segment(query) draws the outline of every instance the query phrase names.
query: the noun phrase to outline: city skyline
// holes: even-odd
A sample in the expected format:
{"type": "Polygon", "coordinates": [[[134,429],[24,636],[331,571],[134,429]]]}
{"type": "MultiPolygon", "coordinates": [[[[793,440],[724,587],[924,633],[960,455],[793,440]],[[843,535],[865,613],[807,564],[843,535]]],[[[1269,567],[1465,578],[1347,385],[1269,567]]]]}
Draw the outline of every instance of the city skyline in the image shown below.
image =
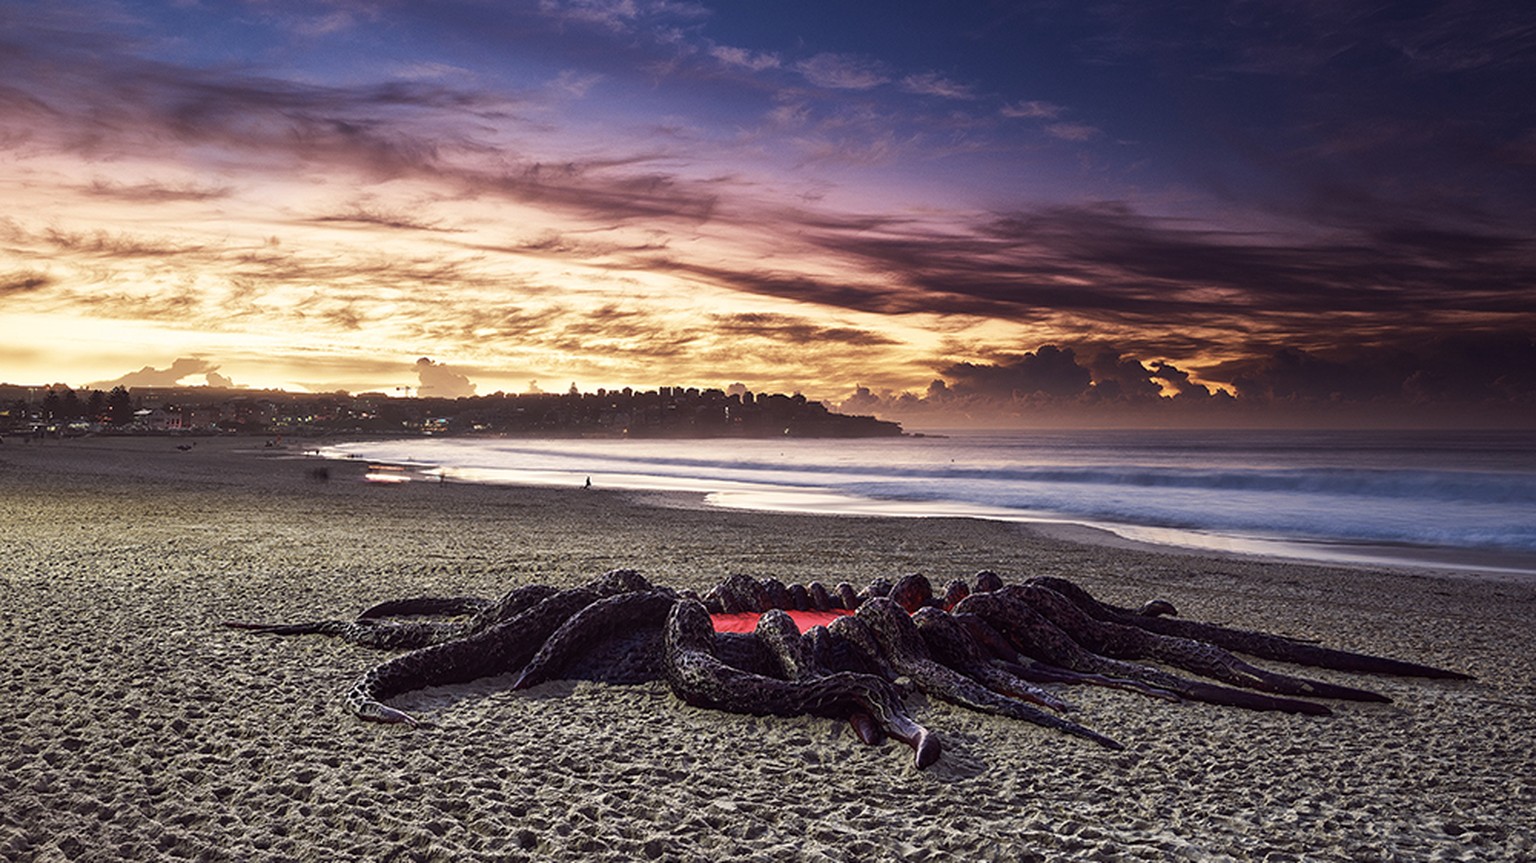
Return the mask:
{"type": "Polygon", "coordinates": [[[658,382],[791,393],[910,423],[948,417],[964,424],[1534,424],[1536,412],[1536,116],[1520,86],[1536,69],[1532,14],[1516,3],[1171,5],[1014,3],[729,5],[668,0],[545,0],[535,3],[89,1],[62,7],[0,4],[0,273],[0,381],[82,387],[127,380],[355,392],[432,385],[452,394],[657,386],[658,382]]]}

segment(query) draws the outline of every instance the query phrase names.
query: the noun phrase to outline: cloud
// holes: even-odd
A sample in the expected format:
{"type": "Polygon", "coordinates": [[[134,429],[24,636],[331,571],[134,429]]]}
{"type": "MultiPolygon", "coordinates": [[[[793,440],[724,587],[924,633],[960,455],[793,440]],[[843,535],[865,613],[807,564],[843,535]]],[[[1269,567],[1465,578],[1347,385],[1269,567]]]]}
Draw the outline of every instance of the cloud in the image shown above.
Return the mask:
{"type": "Polygon", "coordinates": [[[875,346],[900,344],[895,340],[878,332],[854,327],[837,327],[816,323],[806,318],[780,314],[760,313],[739,313],[714,316],[714,329],[720,333],[735,337],[742,336],[759,338],[774,342],[791,344],[799,346],[823,345],[830,343],[852,346],[875,346]]]}
{"type": "Polygon", "coordinates": [[[596,25],[615,31],[622,31],[631,27],[641,15],[636,0],[538,0],[541,13],[556,19],[596,25]]]}
{"type": "Polygon", "coordinates": [[[1137,359],[1113,347],[1106,347],[1099,351],[1089,365],[1093,381],[1094,392],[1101,399],[1113,402],[1145,403],[1161,398],[1161,388],[1154,379],[1154,372],[1137,359]]]}
{"type": "Polygon", "coordinates": [[[476,387],[465,375],[455,371],[444,365],[436,363],[424,357],[416,361],[415,366],[419,381],[417,396],[425,398],[433,397],[452,398],[468,397],[474,395],[476,387]]]}
{"type": "Polygon", "coordinates": [[[1091,381],[1091,371],[1078,363],[1073,349],[1047,345],[1000,364],[958,363],[945,368],[940,372],[953,383],[952,389],[959,394],[974,394],[996,399],[1009,399],[1021,396],[1041,395],[1052,396],[1077,396],[1087,392],[1091,381]]]}
{"type": "Polygon", "coordinates": [[[779,68],[782,60],[776,52],[756,52],[737,47],[721,45],[714,45],[709,48],[708,54],[726,65],[744,68],[756,72],[779,68]]]}
{"type": "Polygon", "coordinates": [[[457,233],[459,229],[443,227],[440,223],[414,218],[403,213],[391,212],[375,209],[365,205],[360,205],[344,213],[316,217],[307,221],[314,224],[331,224],[366,228],[379,227],[398,230],[443,233],[457,233]]]}
{"type": "Polygon", "coordinates": [[[1048,134],[1058,139],[1078,142],[1091,140],[1099,136],[1101,132],[1098,128],[1082,123],[1063,122],[1049,124],[1045,127],[1048,134]]]}
{"type": "Polygon", "coordinates": [[[0,273],[0,297],[37,291],[49,287],[57,282],[53,277],[45,273],[28,270],[5,273],[0,273]]]}
{"type": "Polygon", "coordinates": [[[1090,318],[1107,333],[1147,330],[1167,339],[1167,320],[1191,321],[1229,341],[1238,333],[1268,333],[1278,340],[1339,336],[1346,329],[1371,339],[1384,329],[1432,330],[1436,326],[1465,326],[1468,315],[1503,315],[1536,323],[1528,289],[1536,280],[1536,241],[1513,234],[1446,225],[1432,228],[1402,223],[1398,215],[1383,213],[1373,233],[1340,232],[1304,238],[1226,230],[1139,214],[1121,203],[1022,210],[947,233],[857,218],[804,215],[796,234],[844,263],[845,278],[830,279],[764,269],[742,271],[675,260],[656,260],[657,267],[693,272],[739,290],[880,313],[927,312],[1034,321],[1044,314],[1090,318]],[[1317,332],[1317,316],[1333,316],[1339,323],[1325,335],[1317,332]]]}
{"type": "Polygon", "coordinates": [[[110,233],[104,230],[81,232],[68,231],[56,228],[49,228],[43,234],[43,239],[54,248],[69,255],[124,259],[141,258],[162,259],[201,254],[210,247],[200,244],[187,244],[168,239],[147,237],[122,233],[110,233]]]}
{"type": "Polygon", "coordinates": [[[586,97],[591,89],[603,80],[604,76],[596,73],[584,73],[573,70],[564,70],[548,85],[551,90],[573,98],[579,99],[586,97]]]}
{"type": "MultiPolygon", "coordinates": [[[[128,55],[83,38],[58,44],[16,43],[0,44],[0,79],[21,96],[0,100],[0,118],[27,130],[33,144],[94,159],[168,160],[182,153],[236,167],[255,185],[264,174],[284,178],[351,173],[364,182],[422,181],[461,197],[500,197],[577,216],[610,219],[707,219],[726,179],[693,180],[651,167],[665,158],[660,152],[548,161],[508,149],[498,136],[519,128],[545,136],[551,131],[517,116],[518,109],[539,109],[549,97],[530,93],[510,95],[419,81],[396,81],[348,86],[325,86],[215,70],[180,67],[128,55]]],[[[233,193],[225,187],[100,181],[90,187],[91,195],[152,202],[212,200],[233,193]]],[[[584,93],[600,76],[569,72],[554,83],[562,98],[584,93]]]]}
{"type": "Polygon", "coordinates": [[[1281,346],[1266,356],[1231,363],[1219,370],[1232,377],[1240,398],[1304,404],[1395,402],[1442,406],[1453,405],[1504,404],[1514,410],[1536,408],[1536,329],[1526,331],[1494,331],[1478,334],[1457,334],[1372,346],[1313,351],[1281,346]]]}
{"type": "Polygon", "coordinates": [[[1029,100],[1005,105],[999,110],[1003,116],[1011,118],[1050,119],[1057,117],[1064,109],[1060,106],[1049,102],[1029,100]]]}
{"type": "Polygon", "coordinates": [[[795,68],[813,85],[829,89],[868,90],[887,83],[890,79],[883,65],[876,61],[851,55],[831,53],[821,53],[795,64],[795,68]]]}
{"type": "Polygon", "coordinates": [[[873,414],[929,427],[981,425],[1208,425],[1212,423],[1264,427],[1331,425],[1486,426],[1528,427],[1536,418],[1536,331],[1503,331],[1474,336],[1460,335],[1387,345],[1337,349],[1328,357],[1286,345],[1263,357],[1241,360],[1204,370],[1206,375],[1227,375],[1236,381],[1236,395],[1194,381],[1191,373],[1165,361],[1146,363],[1108,347],[1085,364],[1073,348],[1049,345],[992,362],[960,362],[944,367],[924,393],[878,391],[859,385],[839,405],[843,412],[873,414]]]}
{"type": "Polygon", "coordinates": [[[204,375],[207,382],[212,385],[225,387],[232,386],[230,379],[216,373],[219,367],[203,359],[194,357],[177,358],[168,368],[158,369],[147,365],[135,372],[131,372],[112,380],[88,384],[90,389],[109,389],[121,386],[128,388],[143,387],[171,387],[182,385],[184,379],[194,375],[204,375]]]}
{"type": "Polygon", "coordinates": [[[1191,380],[1190,374],[1169,363],[1158,361],[1153,364],[1150,377],[1154,380],[1160,381],[1168,388],[1173,390],[1172,398],[1176,399],[1209,397],[1213,395],[1212,390],[1191,380]]]}
{"type": "Polygon", "coordinates": [[[927,73],[906,75],[901,82],[902,89],[915,94],[928,95],[957,100],[972,100],[977,98],[971,87],[955,82],[936,73],[927,73]]]}
{"type": "Polygon", "coordinates": [[[189,183],[177,184],[165,184],[149,182],[129,184],[95,180],[85,190],[93,196],[135,203],[196,202],[216,200],[228,198],[233,190],[228,186],[201,186],[189,183]]]}

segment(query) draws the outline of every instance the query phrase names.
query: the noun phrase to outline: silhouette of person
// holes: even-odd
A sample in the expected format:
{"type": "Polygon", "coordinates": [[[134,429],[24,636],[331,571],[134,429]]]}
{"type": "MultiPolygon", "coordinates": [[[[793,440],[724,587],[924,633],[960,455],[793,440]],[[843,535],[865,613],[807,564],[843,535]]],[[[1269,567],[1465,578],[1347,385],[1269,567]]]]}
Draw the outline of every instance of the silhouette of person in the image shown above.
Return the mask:
{"type": "Polygon", "coordinates": [[[589,490],[592,486],[592,485],[590,476],[586,477],[584,488],[589,490]]]}

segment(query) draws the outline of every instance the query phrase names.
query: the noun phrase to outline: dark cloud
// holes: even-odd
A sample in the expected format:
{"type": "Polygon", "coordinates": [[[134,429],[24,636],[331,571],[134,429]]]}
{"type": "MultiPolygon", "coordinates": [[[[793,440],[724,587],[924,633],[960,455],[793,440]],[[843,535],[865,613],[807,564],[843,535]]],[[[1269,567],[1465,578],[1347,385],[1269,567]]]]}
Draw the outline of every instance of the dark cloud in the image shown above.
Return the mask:
{"type": "Polygon", "coordinates": [[[132,259],[147,258],[159,260],[205,253],[209,247],[196,244],[180,243],[172,240],[121,233],[110,233],[104,230],[85,232],[72,232],[50,228],[43,233],[42,239],[60,252],[106,259],[132,259]]]}
{"type": "Polygon", "coordinates": [[[1460,334],[1378,348],[1333,350],[1328,356],[1290,348],[1277,349],[1266,357],[1228,364],[1217,371],[1230,375],[1241,399],[1296,403],[1409,403],[1453,410],[1456,405],[1502,404],[1524,411],[1536,406],[1536,335],[1531,332],[1492,332],[1478,335],[1460,334]]]}
{"type": "Polygon", "coordinates": [[[728,315],[716,315],[713,329],[727,336],[745,336],[761,338],[803,346],[831,343],[852,346],[874,346],[899,344],[894,340],[878,332],[852,327],[831,327],[815,323],[807,319],[781,314],[759,313],[740,313],[728,315]]]}
{"type": "Polygon", "coordinates": [[[417,395],[424,398],[429,397],[455,398],[473,396],[477,385],[470,382],[467,376],[452,369],[445,365],[436,363],[424,357],[416,361],[415,368],[419,381],[417,395]]]}
{"type": "Polygon", "coordinates": [[[1151,378],[1174,391],[1172,399],[1207,398],[1216,395],[1226,398],[1226,393],[1222,391],[1213,392],[1210,388],[1192,381],[1188,372],[1184,371],[1169,363],[1158,361],[1151,366],[1151,378]]]}
{"type": "Polygon", "coordinates": [[[458,229],[444,227],[439,223],[416,219],[404,214],[388,212],[361,206],[343,213],[316,217],[308,221],[313,224],[327,224],[348,227],[370,228],[381,227],[398,230],[443,233],[455,233],[458,229]]]}
{"type": "Polygon", "coordinates": [[[22,294],[40,290],[55,284],[56,280],[52,277],[45,273],[27,270],[4,273],[0,273],[0,296],[22,294]]]}
{"type": "Polygon", "coordinates": [[[1036,422],[1064,425],[1139,422],[1151,425],[1174,424],[1293,425],[1337,424],[1358,425],[1527,426],[1536,420],[1536,332],[1495,332],[1477,336],[1454,335],[1388,347],[1365,346],[1324,356],[1291,347],[1277,348],[1264,357],[1235,361],[1204,370],[1204,377],[1234,381],[1236,395],[1200,383],[1187,371],[1163,360],[1146,363],[1107,347],[1085,365],[1073,349],[1050,346],[990,363],[958,363],[945,367],[924,393],[876,391],[860,385],[842,403],[841,410],[882,416],[928,426],[1036,422]]]}
{"type": "Polygon", "coordinates": [[[1138,214],[1123,204],[1106,204],[1021,211],[954,233],[925,232],[895,221],[855,217],[841,224],[830,214],[802,214],[796,234],[848,263],[850,278],[833,280],[777,268],[735,269],[667,255],[636,258],[631,265],[696,277],[733,290],[879,314],[924,312],[1029,321],[1074,317],[1093,327],[1133,339],[1145,332],[1145,342],[1126,342],[1127,350],[1186,357],[1241,340],[1309,343],[1346,337],[1373,342],[1447,326],[1464,327],[1474,319],[1536,322],[1529,286],[1536,283],[1536,240],[1514,234],[1387,221],[1370,234],[1335,234],[1332,239],[1307,240],[1216,229],[1138,214]],[[1170,321],[1184,324],[1170,332],[1170,321]]]}
{"type": "Polygon", "coordinates": [[[158,203],[188,201],[200,202],[228,198],[233,188],[226,186],[206,187],[193,184],[173,184],[145,183],[127,184],[96,180],[85,189],[90,195],[135,203],[158,203]]]}
{"type": "Polygon", "coordinates": [[[1074,397],[1087,392],[1091,379],[1090,371],[1078,363],[1073,349],[1047,345],[1003,363],[993,364],[958,363],[942,369],[941,373],[952,382],[951,390],[960,394],[973,394],[996,399],[1010,399],[1023,396],[1041,395],[1060,397],[1074,397]]]}
{"type": "Polygon", "coordinates": [[[207,383],[218,386],[232,386],[230,379],[217,373],[219,366],[200,358],[192,357],[177,358],[168,368],[158,369],[147,365],[138,370],[112,380],[88,384],[89,389],[109,389],[119,386],[130,388],[139,387],[170,387],[179,385],[186,378],[196,375],[204,375],[207,383]]]}
{"type": "Polygon", "coordinates": [[[1161,388],[1154,379],[1154,372],[1137,359],[1121,352],[1118,348],[1102,348],[1089,365],[1096,396],[1108,401],[1147,402],[1160,398],[1161,388]]]}

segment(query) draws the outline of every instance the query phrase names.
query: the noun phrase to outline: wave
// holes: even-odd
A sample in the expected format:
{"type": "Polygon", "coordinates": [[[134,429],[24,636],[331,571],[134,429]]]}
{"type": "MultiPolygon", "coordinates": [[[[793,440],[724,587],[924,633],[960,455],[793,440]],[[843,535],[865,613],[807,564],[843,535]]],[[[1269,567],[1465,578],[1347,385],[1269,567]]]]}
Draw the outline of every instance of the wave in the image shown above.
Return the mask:
{"type": "Polygon", "coordinates": [[[1018,518],[1067,519],[1307,541],[1388,543],[1536,551],[1536,471],[1530,470],[1530,448],[1412,447],[1395,438],[1369,446],[1256,446],[1251,439],[1175,447],[1134,442],[1120,435],[1087,438],[932,441],[568,441],[446,440],[390,442],[347,447],[374,458],[415,458],[461,470],[498,472],[533,482],[567,482],[590,474],[600,485],[730,491],[737,505],[788,490],[823,502],[848,499],[901,504],[904,515],[922,511],[1018,518]],[[1440,466],[1471,462],[1480,469],[1440,466]]]}
{"type": "Polygon", "coordinates": [[[695,477],[768,478],[783,483],[787,474],[797,477],[790,484],[812,486],[841,479],[877,477],[958,485],[966,483],[999,483],[1104,486],[1268,492],[1296,492],[1348,496],[1536,505],[1536,480],[1532,476],[1483,471],[1310,468],[1277,469],[1150,467],[1105,464],[1074,467],[903,463],[888,461],[821,460],[800,452],[791,460],[619,453],[592,448],[566,452],[541,447],[489,446],[469,444],[466,449],[491,456],[472,466],[495,468],[520,464],[510,459],[537,459],[558,462],[573,470],[613,470],[695,477]]]}

